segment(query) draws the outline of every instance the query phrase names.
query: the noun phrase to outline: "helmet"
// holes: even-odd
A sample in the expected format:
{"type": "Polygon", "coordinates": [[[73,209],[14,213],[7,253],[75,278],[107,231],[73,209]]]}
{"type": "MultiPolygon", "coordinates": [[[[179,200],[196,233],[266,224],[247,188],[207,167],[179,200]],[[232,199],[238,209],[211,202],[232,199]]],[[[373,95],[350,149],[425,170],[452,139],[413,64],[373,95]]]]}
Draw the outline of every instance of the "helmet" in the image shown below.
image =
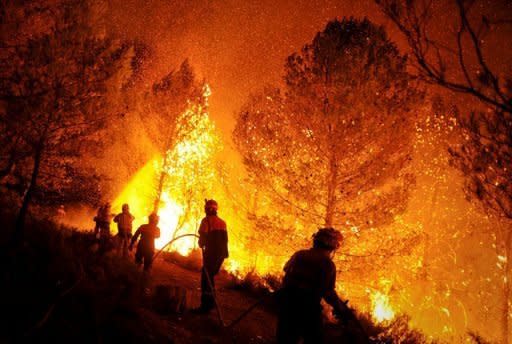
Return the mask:
{"type": "Polygon", "coordinates": [[[213,199],[207,200],[205,198],[205,204],[204,209],[205,207],[205,212],[216,212],[218,209],[218,203],[214,200],[213,199]]]}
{"type": "Polygon", "coordinates": [[[337,230],[331,227],[321,228],[312,236],[313,238],[314,244],[330,250],[334,250],[338,249],[340,245],[343,240],[343,235],[337,230]]]}
{"type": "Polygon", "coordinates": [[[154,212],[152,213],[148,216],[148,219],[151,224],[152,223],[158,223],[159,219],[159,216],[154,212]]]}
{"type": "Polygon", "coordinates": [[[124,204],[122,205],[122,209],[123,213],[125,211],[129,211],[129,206],[128,204],[124,204]]]}

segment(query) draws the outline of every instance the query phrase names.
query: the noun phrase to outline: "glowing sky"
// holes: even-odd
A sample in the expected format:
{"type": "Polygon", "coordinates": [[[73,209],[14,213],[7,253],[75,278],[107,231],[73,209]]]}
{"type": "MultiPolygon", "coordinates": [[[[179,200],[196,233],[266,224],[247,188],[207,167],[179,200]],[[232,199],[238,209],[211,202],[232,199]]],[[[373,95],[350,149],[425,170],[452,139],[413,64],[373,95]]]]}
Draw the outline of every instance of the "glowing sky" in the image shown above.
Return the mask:
{"type": "MultiPolygon", "coordinates": [[[[201,76],[207,79],[212,88],[211,113],[217,124],[228,136],[233,126],[233,116],[250,92],[254,92],[265,84],[278,81],[283,72],[285,58],[311,40],[317,32],[323,29],[327,21],[336,17],[341,18],[345,16],[366,17],[378,24],[384,25],[392,39],[404,50],[403,39],[389,20],[383,16],[373,0],[297,0],[291,1],[269,0],[246,1],[226,0],[221,1],[207,0],[184,1],[174,0],[145,1],[141,0],[113,0],[108,8],[103,8],[105,23],[116,33],[125,38],[144,41],[154,49],[148,72],[148,79],[160,76],[177,66],[183,59],[188,58],[201,76]]],[[[451,0],[435,0],[435,12],[433,35],[450,33],[456,14],[451,0]]],[[[473,12],[485,12],[492,17],[496,13],[512,13],[511,1],[498,5],[499,1],[486,0],[478,3],[473,12]]],[[[497,35],[496,42],[491,42],[492,50],[501,49],[499,56],[506,54],[501,35],[497,35]]],[[[508,59],[498,61],[510,65],[510,55],[504,55],[508,59]]]]}

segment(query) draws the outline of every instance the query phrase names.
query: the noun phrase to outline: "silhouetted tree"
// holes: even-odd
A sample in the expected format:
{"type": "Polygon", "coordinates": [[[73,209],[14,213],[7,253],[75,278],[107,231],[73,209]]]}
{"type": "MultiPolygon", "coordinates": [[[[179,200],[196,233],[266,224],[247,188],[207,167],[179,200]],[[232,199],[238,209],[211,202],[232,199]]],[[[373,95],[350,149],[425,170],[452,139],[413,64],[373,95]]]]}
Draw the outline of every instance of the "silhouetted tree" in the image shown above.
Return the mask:
{"type": "Polygon", "coordinates": [[[453,22],[457,28],[451,36],[444,36],[442,41],[432,37],[435,15],[432,1],[377,0],[383,11],[397,26],[407,39],[418,74],[426,82],[439,85],[449,90],[470,96],[484,105],[484,110],[475,109],[468,114],[463,112],[458,117],[461,132],[462,143],[451,146],[450,151],[453,158],[453,165],[460,169],[466,177],[465,190],[468,197],[482,207],[484,211],[495,216],[503,222],[503,226],[495,227],[493,235],[496,239],[497,263],[503,271],[503,298],[502,321],[503,341],[508,343],[510,339],[509,330],[510,324],[512,266],[510,262],[512,255],[512,77],[500,73],[493,66],[493,62],[502,60],[493,55],[493,50],[486,48],[484,43],[491,33],[499,33],[502,26],[512,24],[512,19],[507,11],[495,11],[500,5],[507,6],[499,3],[494,4],[494,13],[474,13],[483,6],[477,6],[477,1],[454,0],[453,22]]]}
{"type": "Polygon", "coordinates": [[[409,186],[414,180],[405,170],[410,156],[415,110],[420,96],[406,71],[406,59],[388,39],[382,27],[378,27],[366,20],[343,19],[330,22],[301,52],[291,55],[287,60],[283,89],[269,88],[249,99],[240,112],[233,137],[249,171],[253,175],[258,187],[272,192],[275,201],[295,210],[311,223],[329,226],[342,224],[362,228],[375,227],[389,222],[405,208],[409,186]]]}
{"type": "MultiPolygon", "coordinates": [[[[163,157],[162,171],[168,170],[174,162],[169,160],[169,154],[180,140],[187,121],[183,115],[188,107],[193,103],[198,102],[202,96],[200,84],[196,81],[194,71],[186,59],[177,71],[173,71],[168,74],[159,81],[153,84],[151,91],[145,96],[149,99],[145,104],[147,115],[153,119],[150,123],[155,127],[150,131],[154,142],[161,152],[163,157]]],[[[167,173],[160,173],[154,207],[154,211],[158,212],[158,205],[160,201],[167,173]]]]}
{"type": "Polygon", "coordinates": [[[8,137],[15,138],[16,166],[10,172],[18,177],[21,187],[22,200],[16,223],[15,238],[21,238],[27,212],[32,199],[37,195],[38,201],[43,202],[66,195],[78,200],[95,196],[96,177],[81,169],[78,163],[84,148],[101,140],[101,128],[109,114],[102,111],[105,95],[120,88],[119,80],[113,77],[120,68],[126,51],[109,39],[93,36],[87,25],[87,2],[62,2],[59,6],[37,10],[52,12],[52,24],[47,30],[36,36],[2,45],[0,86],[1,112],[0,122],[8,137]]]}

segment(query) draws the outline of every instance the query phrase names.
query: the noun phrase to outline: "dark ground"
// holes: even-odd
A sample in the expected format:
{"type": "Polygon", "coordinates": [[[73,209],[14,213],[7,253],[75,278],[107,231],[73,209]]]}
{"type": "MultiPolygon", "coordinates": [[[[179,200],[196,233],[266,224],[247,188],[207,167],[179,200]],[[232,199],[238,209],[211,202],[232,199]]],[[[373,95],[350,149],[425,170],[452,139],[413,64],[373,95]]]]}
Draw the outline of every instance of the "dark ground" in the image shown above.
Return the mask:
{"type": "MultiPolygon", "coordinates": [[[[241,343],[272,343],[275,330],[276,316],[264,306],[257,308],[231,329],[222,329],[216,310],[207,315],[197,315],[187,311],[181,315],[169,315],[164,317],[175,334],[174,339],[176,343],[226,343],[230,342],[241,343]]],[[[191,308],[198,307],[200,300],[200,276],[199,272],[189,270],[161,259],[157,259],[152,274],[152,286],[163,284],[185,287],[190,294],[191,308]]],[[[216,279],[216,284],[218,300],[225,323],[229,324],[258,299],[242,291],[233,289],[233,277],[222,271],[216,279]]]]}
{"type": "MultiPolygon", "coordinates": [[[[273,343],[276,324],[275,306],[267,290],[258,285],[261,278],[254,275],[241,281],[222,271],[216,279],[218,298],[225,324],[229,324],[265,294],[265,301],[232,328],[221,327],[216,311],[204,316],[195,314],[189,310],[200,305],[200,257],[198,253],[187,258],[168,253],[162,254],[157,258],[149,277],[134,265],[132,257],[124,258],[114,251],[100,254],[95,238],[91,233],[77,232],[50,222],[33,220],[28,225],[24,240],[15,246],[0,240],[0,306],[4,315],[0,325],[0,343],[252,343],[273,343]],[[186,306],[182,312],[175,312],[157,297],[156,290],[177,287],[185,294],[186,306]]],[[[399,320],[387,328],[379,328],[363,319],[367,333],[374,335],[373,343],[424,343],[423,336],[406,328],[407,319],[399,320]],[[393,328],[398,329],[399,338],[393,332],[393,328]]],[[[327,343],[359,343],[350,333],[357,333],[359,328],[350,322],[342,332],[338,324],[326,324],[327,343]]],[[[7,234],[12,221],[0,223],[2,232],[7,234]]],[[[278,279],[270,278],[267,283],[278,283],[278,279]]]]}

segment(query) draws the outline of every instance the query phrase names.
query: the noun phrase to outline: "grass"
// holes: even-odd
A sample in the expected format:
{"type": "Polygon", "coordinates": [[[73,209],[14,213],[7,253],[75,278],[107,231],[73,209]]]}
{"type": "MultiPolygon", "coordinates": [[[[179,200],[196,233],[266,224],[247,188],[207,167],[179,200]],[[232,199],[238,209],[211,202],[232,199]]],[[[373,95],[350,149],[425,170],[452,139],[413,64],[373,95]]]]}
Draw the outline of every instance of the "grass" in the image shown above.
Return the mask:
{"type": "MultiPolygon", "coordinates": [[[[145,280],[144,275],[130,262],[111,252],[104,254],[98,254],[98,246],[92,233],[82,233],[69,228],[59,228],[51,222],[31,220],[27,224],[24,242],[17,247],[6,247],[1,253],[2,268],[0,274],[0,299],[5,316],[0,334],[0,342],[63,342],[86,343],[94,342],[157,343],[171,342],[167,326],[148,306],[148,301],[143,292],[145,280]]],[[[7,215],[2,217],[4,233],[7,233],[12,223],[7,215]]]]}

